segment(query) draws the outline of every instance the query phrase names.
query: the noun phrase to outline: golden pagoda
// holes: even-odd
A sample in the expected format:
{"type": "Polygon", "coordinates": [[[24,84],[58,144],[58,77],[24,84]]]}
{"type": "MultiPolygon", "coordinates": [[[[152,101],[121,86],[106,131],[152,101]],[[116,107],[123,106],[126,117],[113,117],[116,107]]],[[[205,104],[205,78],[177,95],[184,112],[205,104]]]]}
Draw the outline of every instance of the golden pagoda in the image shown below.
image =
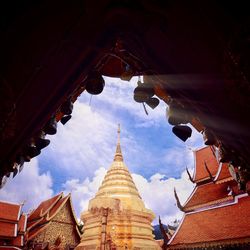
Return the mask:
{"type": "Polygon", "coordinates": [[[118,250],[122,249],[149,250],[155,250],[160,248],[153,236],[151,223],[154,218],[154,215],[152,211],[146,208],[140,196],[127,167],[123,161],[120,143],[120,127],[118,127],[118,140],[114,159],[98,191],[93,199],[89,203],[88,210],[81,214],[81,218],[84,223],[83,232],[81,239],[81,243],[77,246],[76,250],[94,250],[98,249],[103,250],[118,250]]]}

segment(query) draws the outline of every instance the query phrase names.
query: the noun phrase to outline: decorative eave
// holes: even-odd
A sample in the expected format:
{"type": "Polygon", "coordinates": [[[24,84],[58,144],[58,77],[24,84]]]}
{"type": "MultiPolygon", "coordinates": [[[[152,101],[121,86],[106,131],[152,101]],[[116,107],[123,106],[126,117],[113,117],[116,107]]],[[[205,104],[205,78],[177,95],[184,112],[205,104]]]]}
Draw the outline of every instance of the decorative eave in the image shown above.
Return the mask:
{"type": "Polygon", "coordinates": [[[219,206],[219,205],[227,202],[234,203],[234,196],[230,195],[230,196],[220,199],[198,205],[188,207],[184,207],[183,211],[187,213],[190,212],[194,212],[203,211],[209,208],[213,208],[214,207],[219,206]]]}
{"type": "Polygon", "coordinates": [[[42,218],[40,218],[36,221],[32,221],[32,224],[31,225],[27,227],[27,231],[29,231],[37,225],[44,219],[42,218]]]}
{"type": "Polygon", "coordinates": [[[63,198],[63,192],[62,192],[58,195],[57,199],[52,203],[54,204],[51,204],[44,212],[42,208],[40,212],[40,217],[41,217],[45,216],[48,212],[49,211],[50,211],[57,202],[62,198],[63,198]]]}
{"type": "MultiPolygon", "coordinates": [[[[51,215],[50,216],[50,212],[49,210],[46,216],[46,220],[48,221],[51,221],[58,213],[66,203],[68,200],[70,196],[70,194],[68,194],[68,195],[60,199],[64,199],[60,205],[55,212],[51,215]]],[[[57,201],[59,202],[62,200],[57,201]]]]}
{"type": "MultiPolygon", "coordinates": [[[[194,225],[199,228],[199,224],[200,225],[201,227],[203,218],[200,216],[204,216],[209,215],[213,220],[213,215],[216,215],[220,218],[220,216],[229,216],[230,217],[229,212],[235,210],[239,212],[242,211],[247,211],[247,205],[250,201],[247,193],[235,196],[234,201],[229,203],[225,203],[218,206],[202,209],[204,210],[189,212],[184,214],[183,218],[175,233],[168,243],[168,249],[192,249],[195,247],[204,247],[213,246],[214,244],[223,245],[224,243],[231,242],[234,244],[237,243],[241,243],[245,244],[246,243],[250,244],[250,237],[249,230],[243,230],[244,234],[240,234],[238,230],[235,236],[229,237],[220,237],[215,240],[212,237],[210,241],[210,239],[205,237],[204,241],[202,242],[198,240],[196,242],[189,238],[185,238],[188,233],[191,229],[189,220],[195,216],[200,215],[193,218],[195,219],[194,225]],[[184,233],[184,235],[176,240],[177,235],[180,231],[180,234],[184,233]],[[197,218],[202,221],[199,223],[196,220],[197,218]],[[199,215],[200,212],[206,214],[199,215]],[[239,206],[237,204],[243,202],[239,206]],[[187,222],[183,220],[189,219],[187,222]],[[228,208],[230,210],[225,210],[228,208]],[[184,231],[188,229],[189,231],[184,231]],[[217,215],[218,213],[221,215],[217,215]],[[225,212],[228,211],[228,213],[225,212]]],[[[248,215],[244,213],[244,225],[249,227],[248,220],[246,220],[248,215]]],[[[216,224],[217,235],[220,235],[220,222],[216,224]]],[[[214,222],[213,221],[209,228],[213,228],[214,222]]],[[[229,224],[232,228],[233,219],[229,224]]],[[[206,221],[210,221],[208,217],[206,221]]],[[[204,233],[203,231],[202,237],[204,237],[204,233]]],[[[229,227],[226,229],[231,230],[229,227]]],[[[241,216],[239,214],[239,219],[241,216]]],[[[226,232],[223,233],[226,235],[226,232]]]]}
{"type": "Polygon", "coordinates": [[[43,202],[40,203],[38,207],[31,212],[28,216],[28,220],[32,222],[33,221],[35,221],[40,218],[44,217],[47,213],[63,196],[63,192],[59,193],[59,194],[55,196],[50,198],[51,199],[46,200],[47,201],[54,198],[56,198],[50,206],[45,210],[44,211],[42,207],[39,212],[39,213],[36,217],[32,218],[32,217],[37,211],[42,204],[43,202]]]}
{"type": "Polygon", "coordinates": [[[184,209],[180,202],[180,201],[175,188],[174,189],[174,194],[176,201],[177,207],[182,211],[184,211],[184,209]]]}
{"type": "Polygon", "coordinates": [[[250,237],[248,238],[241,238],[226,240],[217,241],[203,242],[188,244],[181,244],[171,245],[166,249],[191,249],[198,248],[204,249],[210,247],[216,247],[223,246],[221,247],[232,246],[237,245],[237,246],[241,245],[242,246],[246,245],[249,246],[250,244],[250,237]]]}
{"type": "Polygon", "coordinates": [[[32,240],[33,238],[37,236],[37,234],[38,234],[47,228],[51,223],[51,221],[47,222],[47,223],[42,225],[36,232],[32,234],[32,232],[28,232],[27,237],[28,241],[32,240]],[[32,236],[29,235],[30,233],[31,235],[32,236]]]}

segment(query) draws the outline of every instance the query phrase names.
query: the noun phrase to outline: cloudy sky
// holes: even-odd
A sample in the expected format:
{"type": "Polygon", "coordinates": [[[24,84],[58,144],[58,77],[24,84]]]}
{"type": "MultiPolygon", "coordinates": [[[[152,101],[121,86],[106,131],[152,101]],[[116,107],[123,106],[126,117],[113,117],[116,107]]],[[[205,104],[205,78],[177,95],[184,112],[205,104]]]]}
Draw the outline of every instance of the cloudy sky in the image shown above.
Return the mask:
{"type": "Polygon", "coordinates": [[[43,149],[41,154],[30,162],[25,164],[23,171],[14,178],[9,180],[0,193],[0,199],[15,202],[24,202],[24,210],[29,211],[34,208],[42,201],[62,191],[66,194],[71,192],[75,211],[79,218],[82,211],[87,209],[89,199],[93,198],[103,178],[113,159],[117,138],[117,124],[121,123],[121,143],[124,159],[131,173],[135,183],[147,207],[153,210],[157,217],[161,216],[164,223],[170,223],[175,219],[181,218],[182,214],[178,209],[173,194],[173,188],[175,187],[183,204],[193,189],[193,184],[189,181],[185,171],[186,165],[192,173],[194,162],[192,151],[203,146],[202,136],[194,130],[191,138],[184,143],[171,132],[172,128],[168,123],[166,117],[166,106],[162,100],[159,106],[153,110],[148,107],[148,115],[145,114],[142,104],[136,103],[133,99],[133,91],[137,84],[137,78],[133,78],[130,82],[123,81],[113,78],[105,78],[106,84],[104,90],[99,96],[91,96],[84,91],[75,103],[72,118],[65,126],[59,123],[57,134],[47,137],[52,141],[47,148],[43,149]]]}

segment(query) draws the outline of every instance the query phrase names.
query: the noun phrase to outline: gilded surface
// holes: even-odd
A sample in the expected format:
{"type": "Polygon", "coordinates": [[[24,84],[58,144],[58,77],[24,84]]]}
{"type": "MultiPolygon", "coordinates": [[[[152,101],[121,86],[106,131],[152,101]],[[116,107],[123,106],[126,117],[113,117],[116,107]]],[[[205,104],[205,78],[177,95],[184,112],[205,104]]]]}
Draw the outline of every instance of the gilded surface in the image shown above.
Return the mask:
{"type": "Polygon", "coordinates": [[[119,140],[118,141],[117,148],[113,163],[107,172],[105,177],[94,198],[90,200],[88,210],[82,213],[81,218],[84,223],[84,232],[81,238],[81,243],[77,246],[76,250],[90,250],[95,249],[108,250],[114,249],[118,250],[123,249],[154,250],[161,249],[154,239],[151,223],[154,217],[153,212],[145,207],[144,203],[141,198],[131,176],[128,169],[123,161],[119,140]],[[107,215],[103,212],[106,211],[107,215]]]}
{"type": "Polygon", "coordinates": [[[61,241],[60,248],[64,248],[68,245],[71,245],[76,246],[79,242],[79,238],[76,231],[75,226],[75,222],[70,210],[70,206],[68,201],[53,219],[52,219],[50,224],[47,228],[37,235],[34,239],[34,241],[39,242],[49,242],[49,246],[54,245],[59,236],[61,241]]]}

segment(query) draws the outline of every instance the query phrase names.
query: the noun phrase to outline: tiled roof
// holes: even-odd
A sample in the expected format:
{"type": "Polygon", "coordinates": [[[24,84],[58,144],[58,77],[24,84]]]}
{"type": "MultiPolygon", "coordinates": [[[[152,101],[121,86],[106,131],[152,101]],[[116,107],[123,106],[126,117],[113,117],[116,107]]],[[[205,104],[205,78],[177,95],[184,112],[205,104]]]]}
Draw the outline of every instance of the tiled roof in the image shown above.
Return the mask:
{"type": "Polygon", "coordinates": [[[14,204],[1,201],[0,202],[0,218],[6,220],[14,221],[18,221],[19,219],[22,206],[23,205],[18,204],[14,204]]]}
{"type": "Polygon", "coordinates": [[[210,146],[208,146],[196,151],[195,152],[195,167],[194,178],[193,178],[195,182],[198,182],[209,178],[209,175],[205,167],[205,165],[204,163],[205,161],[208,168],[212,175],[213,176],[215,176],[218,170],[219,166],[219,165],[210,146]]]}
{"type": "Polygon", "coordinates": [[[43,217],[40,218],[36,220],[31,221],[30,222],[28,217],[27,224],[27,230],[29,230],[36,225],[40,223],[43,219],[43,217]]]}
{"type": "Polygon", "coordinates": [[[27,223],[27,216],[26,214],[22,214],[18,223],[18,232],[20,233],[24,233],[26,231],[27,223]]]}
{"type": "Polygon", "coordinates": [[[70,194],[64,197],[62,193],[46,201],[41,203],[38,207],[28,218],[28,240],[30,240],[33,238],[47,227],[51,221],[51,220],[61,209],[66,203],[67,202],[69,202],[75,222],[74,221],[75,225],[77,225],[77,221],[74,215],[73,208],[72,209],[70,194]],[[39,214],[39,210],[43,209],[45,207],[44,204],[46,204],[47,209],[43,211],[47,211],[39,214]],[[36,216],[39,215],[38,219],[36,216]]]}
{"type": "Polygon", "coordinates": [[[250,196],[245,196],[238,199],[238,203],[219,207],[203,211],[192,213],[187,213],[184,218],[181,224],[177,230],[175,235],[169,243],[172,248],[186,248],[193,246],[200,246],[204,243],[206,243],[206,246],[211,245],[218,245],[229,242],[229,244],[235,242],[240,239],[244,239],[250,241],[250,196]]]}
{"type": "Polygon", "coordinates": [[[58,200],[62,197],[62,193],[59,194],[51,198],[40,203],[40,205],[29,215],[28,220],[31,221],[39,218],[45,214],[46,214],[46,212],[54,206],[58,200]]]}
{"type": "Polygon", "coordinates": [[[189,199],[184,206],[184,210],[187,211],[193,210],[193,209],[204,206],[218,203],[223,199],[233,199],[233,197],[232,196],[228,196],[229,190],[227,190],[228,186],[234,186],[237,184],[233,181],[217,184],[215,184],[212,182],[203,185],[197,186],[193,192],[192,196],[189,199]]]}
{"type": "Polygon", "coordinates": [[[0,236],[7,238],[11,238],[16,236],[17,232],[16,224],[14,223],[4,222],[0,221],[0,236]]]}
{"type": "Polygon", "coordinates": [[[25,235],[19,235],[17,238],[16,236],[12,242],[12,245],[17,246],[21,246],[19,247],[23,246],[24,242],[24,238],[23,240],[24,236],[25,235]]]}
{"type": "Polygon", "coordinates": [[[223,163],[223,165],[222,163],[218,172],[218,176],[216,176],[216,182],[222,182],[230,180],[234,180],[233,179],[230,173],[228,168],[228,164],[227,163],[223,163]]]}
{"type": "Polygon", "coordinates": [[[20,249],[18,248],[11,247],[14,246],[19,247],[23,246],[23,238],[26,231],[27,217],[27,215],[23,214],[21,216],[21,211],[22,205],[15,204],[4,202],[0,202],[0,235],[2,239],[11,239],[8,243],[9,246],[7,246],[3,249],[20,249]]]}
{"type": "Polygon", "coordinates": [[[68,195],[64,197],[59,200],[48,213],[48,218],[51,218],[55,216],[62,206],[66,203],[70,196],[68,195]]]}
{"type": "Polygon", "coordinates": [[[22,249],[17,247],[11,246],[0,246],[0,249],[9,250],[15,250],[13,249],[17,250],[21,250],[22,249]]]}

